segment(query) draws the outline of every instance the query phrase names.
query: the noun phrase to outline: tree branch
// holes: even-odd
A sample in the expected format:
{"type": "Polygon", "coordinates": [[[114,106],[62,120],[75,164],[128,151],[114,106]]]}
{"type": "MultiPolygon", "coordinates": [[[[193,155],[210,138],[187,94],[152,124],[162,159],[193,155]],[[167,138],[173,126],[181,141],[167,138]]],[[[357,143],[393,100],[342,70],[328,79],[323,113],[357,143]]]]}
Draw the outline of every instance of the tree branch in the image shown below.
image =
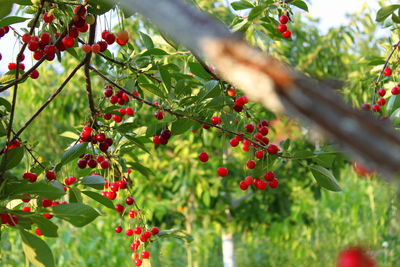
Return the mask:
{"type": "MultiPolygon", "coordinates": [[[[95,126],[96,126],[96,110],[93,97],[91,83],[90,75],[90,71],[89,68],[92,55],[93,52],[89,52],[85,57],[84,62],[84,71],[86,83],[86,90],[88,98],[89,105],[91,112],[91,116],[95,126]]],[[[90,26],[88,42],[88,45],[93,45],[95,38],[96,26],[96,22],[97,18],[95,16],[95,22],[91,25],[90,26]]]]}

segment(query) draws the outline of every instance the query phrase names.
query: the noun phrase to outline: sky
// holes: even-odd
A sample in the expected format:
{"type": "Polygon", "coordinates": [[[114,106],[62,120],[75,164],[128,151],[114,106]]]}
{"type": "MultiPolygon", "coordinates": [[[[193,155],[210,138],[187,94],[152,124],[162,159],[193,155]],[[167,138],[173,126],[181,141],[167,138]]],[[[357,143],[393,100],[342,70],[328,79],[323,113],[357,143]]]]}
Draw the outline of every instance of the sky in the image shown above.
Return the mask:
{"type": "MultiPolygon", "coordinates": [[[[335,27],[341,25],[346,25],[347,21],[346,16],[347,13],[351,13],[360,10],[364,2],[377,11],[378,7],[377,0],[312,0],[312,4],[309,5],[309,15],[314,18],[320,18],[320,22],[319,25],[321,32],[326,32],[331,27],[335,27]]],[[[0,39],[0,52],[2,55],[2,59],[0,62],[0,74],[8,71],[7,67],[9,62],[16,62],[12,58],[16,56],[19,48],[15,43],[15,37],[10,33],[0,39]]],[[[32,65],[32,61],[28,55],[24,62],[27,68],[32,65]]],[[[228,0],[232,2],[236,0],[228,0]]],[[[17,29],[19,25],[15,25],[17,29]]]]}

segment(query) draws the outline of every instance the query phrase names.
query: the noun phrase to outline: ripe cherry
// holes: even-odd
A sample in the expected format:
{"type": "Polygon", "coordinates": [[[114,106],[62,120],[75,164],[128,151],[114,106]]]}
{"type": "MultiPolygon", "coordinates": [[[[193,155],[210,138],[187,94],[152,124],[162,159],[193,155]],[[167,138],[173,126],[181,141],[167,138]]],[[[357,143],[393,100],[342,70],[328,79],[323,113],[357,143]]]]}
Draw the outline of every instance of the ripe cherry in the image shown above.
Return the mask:
{"type": "Polygon", "coordinates": [[[241,181],[239,185],[239,186],[243,191],[247,190],[248,186],[248,185],[245,181],[241,181]]]}
{"type": "Polygon", "coordinates": [[[108,169],[110,166],[109,162],[106,160],[102,161],[100,164],[102,169],[108,169]]]}
{"type": "Polygon", "coordinates": [[[36,227],[35,232],[38,236],[42,236],[43,235],[39,228],[37,228],[36,227]]]}
{"type": "Polygon", "coordinates": [[[254,178],[251,176],[247,176],[244,180],[244,181],[248,187],[249,186],[252,185],[254,181],[254,178]]]}
{"type": "Polygon", "coordinates": [[[263,125],[260,129],[259,127],[259,132],[264,136],[268,134],[269,130],[268,127],[264,126],[263,125]]]}
{"type": "Polygon", "coordinates": [[[78,160],[77,164],[80,169],[85,169],[87,165],[87,161],[85,159],[82,159],[78,160]]]}
{"type": "Polygon", "coordinates": [[[253,124],[247,124],[243,127],[246,129],[246,132],[251,133],[253,132],[255,128],[253,124]]]}
{"type": "Polygon", "coordinates": [[[163,111],[160,110],[154,113],[154,117],[158,120],[162,120],[164,118],[164,114],[163,111]]]}
{"type": "Polygon", "coordinates": [[[44,199],[42,201],[42,207],[46,207],[44,208],[52,206],[52,202],[53,204],[52,200],[44,199]]]}
{"type": "Polygon", "coordinates": [[[142,260],[138,259],[136,259],[135,262],[135,266],[141,266],[142,264],[142,260]]]}
{"type": "Polygon", "coordinates": [[[70,185],[72,184],[77,180],[76,177],[69,177],[64,180],[65,185],[69,186],[70,185]]]}
{"type": "Polygon", "coordinates": [[[207,162],[209,158],[208,154],[205,152],[201,152],[203,153],[200,153],[198,157],[200,161],[205,162],[207,162]]]}
{"type": "Polygon", "coordinates": [[[400,87],[399,86],[395,86],[396,87],[392,88],[391,92],[393,96],[394,95],[400,94],[400,87]]]}
{"type": "Polygon", "coordinates": [[[93,44],[91,47],[91,51],[96,54],[100,52],[101,48],[99,44],[95,43],[97,44],[93,44]]]}
{"type": "Polygon", "coordinates": [[[129,217],[131,218],[135,218],[137,216],[137,212],[134,210],[130,210],[129,213],[129,217]]]}
{"type": "Polygon", "coordinates": [[[127,229],[126,232],[127,237],[128,236],[132,236],[133,234],[133,230],[131,229],[127,229]]]}
{"type": "Polygon", "coordinates": [[[34,173],[26,172],[28,173],[24,173],[22,177],[25,179],[26,179],[30,180],[28,181],[32,183],[36,181],[37,179],[37,175],[34,173]]]}
{"type": "Polygon", "coordinates": [[[233,139],[230,139],[230,145],[233,147],[235,147],[239,145],[239,140],[235,138],[231,138],[233,139]]]}
{"type": "Polygon", "coordinates": [[[96,168],[97,166],[97,161],[93,159],[91,159],[87,161],[87,165],[91,168],[96,168]]]}
{"type": "Polygon", "coordinates": [[[159,228],[158,227],[154,227],[151,229],[151,232],[153,235],[157,235],[159,232],[159,228]]]}
{"type": "Polygon", "coordinates": [[[121,30],[117,33],[117,37],[120,41],[121,42],[126,44],[127,43],[129,39],[129,35],[127,31],[123,30],[121,30]]]}
{"type": "Polygon", "coordinates": [[[289,20],[288,16],[284,15],[282,15],[279,19],[280,23],[282,24],[286,24],[289,20]]]}
{"type": "Polygon", "coordinates": [[[338,258],[338,262],[337,266],[340,267],[373,267],[377,266],[373,258],[369,255],[361,248],[356,247],[354,248],[350,248],[345,250],[341,252],[338,258]]]}
{"type": "Polygon", "coordinates": [[[37,50],[38,50],[39,46],[40,45],[38,41],[34,40],[30,40],[28,43],[28,49],[33,52],[37,50]]]}
{"type": "Polygon", "coordinates": [[[279,181],[275,178],[274,178],[269,182],[269,186],[272,188],[277,188],[279,185],[279,181]]]}
{"type": "Polygon", "coordinates": [[[54,17],[54,15],[49,15],[48,12],[45,12],[43,16],[43,18],[44,22],[49,23],[51,23],[53,21],[54,17]]]}
{"type": "Polygon", "coordinates": [[[228,89],[227,92],[229,96],[234,97],[236,94],[236,90],[232,87],[228,89]]]}
{"type": "Polygon", "coordinates": [[[107,43],[108,44],[110,45],[114,43],[116,39],[115,35],[112,33],[108,33],[104,36],[106,37],[104,38],[107,43]]]}
{"type": "Polygon", "coordinates": [[[46,219],[50,219],[53,218],[53,215],[48,213],[44,213],[43,215],[46,219]]]}
{"type": "Polygon", "coordinates": [[[143,259],[148,259],[150,257],[150,253],[149,252],[145,250],[146,251],[141,252],[143,253],[141,254],[143,259]]]}
{"type": "Polygon", "coordinates": [[[33,79],[37,79],[39,76],[39,71],[35,69],[35,70],[32,71],[30,75],[31,78],[33,79]]]}
{"type": "Polygon", "coordinates": [[[222,119],[221,118],[217,116],[213,116],[211,119],[212,124],[217,125],[221,123],[222,121],[222,119]]]}
{"type": "Polygon", "coordinates": [[[217,172],[219,176],[224,177],[228,175],[228,169],[223,167],[219,167],[221,168],[218,168],[217,172]]]}
{"type": "Polygon", "coordinates": [[[386,90],[381,88],[381,89],[378,90],[378,94],[383,97],[384,95],[385,97],[386,91],[386,90]]]}
{"type": "Polygon", "coordinates": [[[270,144],[267,149],[268,153],[271,154],[276,154],[279,150],[279,148],[274,144],[270,144]]]}
{"type": "Polygon", "coordinates": [[[29,212],[31,212],[31,207],[27,206],[26,207],[22,207],[22,211],[29,212]]]}
{"type": "Polygon", "coordinates": [[[380,112],[381,111],[381,107],[378,105],[373,105],[372,107],[372,111],[375,112],[380,112]]]}
{"type": "Polygon", "coordinates": [[[125,202],[126,202],[127,205],[132,205],[134,202],[134,198],[130,197],[127,197],[125,202]]]}
{"type": "Polygon", "coordinates": [[[130,107],[129,107],[125,109],[127,115],[132,116],[134,115],[134,110],[130,107]]]}
{"type": "Polygon", "coordinates": [[[28,43],[31,39],[31,35],[29,33],[25,33],[22,37],[22,41],[25,43],[28,43]]]}
{"type": "Polygon", "coordinates": [[[282,36],[285,38],[290,38],[292,33],[291,32],[290,30],[286,30],[286,31],[282,33],[282,36]]]}
{"type": "Polygon", "coordinates": [[[264,179],[267,181],[272,181],[275,177],[274,173],[271,171],[268,172],[264,174],[264,179]]]}
{"type": "Polygon", "coordinates": [[[391,69],[387,67],[385,68],[384,69],[383,74],[386,76],[390,76],[392,73],[392,69],[391,69]]]}
{"type": "Polygon", "coordinates": [[[46,177],[49,181],[57,179],[56,178],[56,173],[53,171],[47,171],[46,173],[46,177]]]}
{"type": "Polygon", "coordinates": [[[282,24],[278,25],[278,31],[282,33],[286,31],[287,30],[287,26],[285,24],[282,24]]]}
{"type": "Polygon", "coordinates": [[[119,213],[123,213],[124,209],[124,206],[120,204],[118,204],[115,206],[115,210],[119,213]]]}
{"type": "Polygon", "coordinates": [[[380,98],[377,100],[377,104],[381,106],[385,105],[386,103],[386,99],[384,98],[380,98]]]}
{"type": "Polygon", "coordinates": [[[250,169],[254,169],[256,165],[256,162],[253,160],[249,160],[248,162],[247,160],[246,166],[250,169]]]}
{"type": "Polygon", "coordinates": [[[65,36],[62,40],[63,45],[67,48],[72,48],[74,46],[75,42],[74,38],[73,38],[69,36],[65,36]]]}
{"type": "Polygon", "coordinates": [[[264,152],[261,150],[255,152],[255,156],[257,159],[261,159],[264,158],[264,152]]]}
{"type": "Polygon", "coordinates": [[[361,106],[363,110],[370,110],[371,108],[370,104],[362,104],[362,106],[361,106]]]}
{"type": "Polygon", "coordinates": [[[116,234],[117,233],[121,233],[122,231],[122,227],[121,226],[117,226],[115,229],[116,234]]]}

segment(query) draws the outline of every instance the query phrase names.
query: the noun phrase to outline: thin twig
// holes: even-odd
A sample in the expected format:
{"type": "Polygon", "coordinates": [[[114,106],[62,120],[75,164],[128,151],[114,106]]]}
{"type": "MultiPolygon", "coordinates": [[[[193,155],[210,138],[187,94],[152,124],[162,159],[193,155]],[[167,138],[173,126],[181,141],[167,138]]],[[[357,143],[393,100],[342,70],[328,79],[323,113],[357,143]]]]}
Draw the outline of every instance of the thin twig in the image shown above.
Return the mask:
{"type": "MultiPolygon", "coordinates": [[[[96,127],[96,110],[94,102],[91,84],[90,73],[89,67],[92,56],[92,52],[89,52],[86,56],[84,60],[84,71],[86,83],[86,90],[88,98],[89,105],[91,112],[91,116],[94,123],[95,129],[96,127]]],[[[90,26],[88,42],[89,45],[93,45],[95,39],[96,25],[96,17],[95,19],[95,23],[90,26]]]]}
{"type": "Polygon", "coordinates": [[[48,99],[32,116],[18,131],[14,136],[13,141],[18,138],[21,134],[32,122],[44,109],[48,106],[63,89],[68,83],[80,68],[84,65],[84,61],[83,61],[78,64],[64,81],[61,85],[48,99]]]}

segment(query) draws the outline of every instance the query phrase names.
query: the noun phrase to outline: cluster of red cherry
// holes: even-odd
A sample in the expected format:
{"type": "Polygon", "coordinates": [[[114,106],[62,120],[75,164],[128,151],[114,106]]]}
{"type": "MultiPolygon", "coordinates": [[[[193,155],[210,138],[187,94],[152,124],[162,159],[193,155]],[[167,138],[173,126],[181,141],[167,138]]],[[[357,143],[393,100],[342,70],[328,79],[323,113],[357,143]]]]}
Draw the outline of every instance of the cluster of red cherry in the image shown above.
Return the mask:
{"type": "Polygon", "coordinates": [[[283,15],[281,16],[280,16],[279,20],[281,24],[278,25],[278,31],[281,32],[283,37],[286,38],[290,38],[292,33],[291,33],[290,29],[289,31],[286,24],[289,22],[289,17],[287,15],[283,15]]]}
{"type": "MultiPolygon", "coordinates": [[[[105,86],[104,95],[105,97],[109,98],[110,103],[114,105],[118,104],[122,106],[129,102],[130,100],[129,96],[121,90],[117,90],[114,95],[113,87],[111,85],[107,85],[105,86]]],[[[114,121],[118,123],[122,121],[124,115],[133,116],[135,112],[134,112],[133,108],[129,107],[125,108],[122,108],[118,109],[119,114],[104,113],[103,117],[105,120],[109,120],[112,118],[114,121]]],[[[134,95],[139,96],[138,92],[134,91],[133,92],[134,95]]]]}

